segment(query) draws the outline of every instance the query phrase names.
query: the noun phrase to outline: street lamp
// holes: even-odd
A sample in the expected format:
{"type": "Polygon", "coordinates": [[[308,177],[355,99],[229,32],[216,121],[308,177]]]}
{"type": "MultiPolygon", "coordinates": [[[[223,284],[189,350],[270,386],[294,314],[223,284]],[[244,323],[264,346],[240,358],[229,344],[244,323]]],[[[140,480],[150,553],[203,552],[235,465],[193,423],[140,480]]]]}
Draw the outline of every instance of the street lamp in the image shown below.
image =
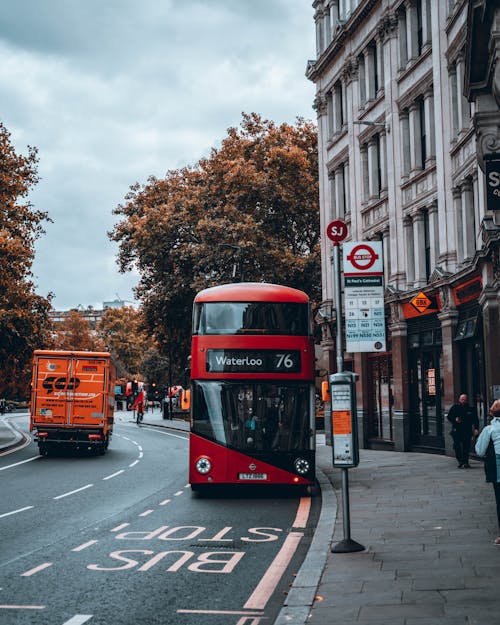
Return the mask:
{"type": "Polygon", "coordinates": [[[233,276],[232,274],[233,280],[236,276],[237,265],[238,268],[239,281],[243,281],[242,264],[242,247],[238,245],[227,244],[223,243],[224,244],[218,244],[218,248],[226,248],[234,250],[238,253],[238,261],[233,264],[233,276]]]}

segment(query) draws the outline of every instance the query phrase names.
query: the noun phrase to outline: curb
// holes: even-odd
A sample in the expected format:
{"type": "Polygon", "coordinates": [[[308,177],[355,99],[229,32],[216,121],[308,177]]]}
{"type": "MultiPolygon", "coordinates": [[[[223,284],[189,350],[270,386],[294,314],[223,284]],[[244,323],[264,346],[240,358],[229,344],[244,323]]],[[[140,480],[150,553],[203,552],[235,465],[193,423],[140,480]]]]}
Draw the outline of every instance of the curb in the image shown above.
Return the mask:
{"type": "Polygon", "coordinates": [[[20,431],[13,425],[8,421],[8,417],[3,417],[0,421],[5,427],[9,429],[13,436],[14,440],[0,447],[0,453],[8,452],[17,447],[21,444],[29,440],[31,438],[20,431]]]}
{"type": "Polygon", "coordinates": [[[298,625],[307,623],[309,616],[330,550],[337,512],[337,498],[332,485],[323,471],[317,467],[317,476],[322,498],[320,515],[313,539],[303,562],[294,580],[274,625],[298,625]]]}

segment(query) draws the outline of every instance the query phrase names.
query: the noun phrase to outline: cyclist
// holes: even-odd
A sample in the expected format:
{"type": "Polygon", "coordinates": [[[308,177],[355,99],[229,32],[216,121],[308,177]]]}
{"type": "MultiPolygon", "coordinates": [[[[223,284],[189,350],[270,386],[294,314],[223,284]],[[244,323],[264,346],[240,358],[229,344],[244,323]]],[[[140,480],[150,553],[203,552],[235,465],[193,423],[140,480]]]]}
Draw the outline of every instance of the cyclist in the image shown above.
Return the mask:
{"type": "Polygon", "coordinates": [[[137,410],[136,417],[136,421],[138,425],[142,422],[144,413],[145,393],[143,387],[139,392],[132,406],[132,409],[137,410]]]}

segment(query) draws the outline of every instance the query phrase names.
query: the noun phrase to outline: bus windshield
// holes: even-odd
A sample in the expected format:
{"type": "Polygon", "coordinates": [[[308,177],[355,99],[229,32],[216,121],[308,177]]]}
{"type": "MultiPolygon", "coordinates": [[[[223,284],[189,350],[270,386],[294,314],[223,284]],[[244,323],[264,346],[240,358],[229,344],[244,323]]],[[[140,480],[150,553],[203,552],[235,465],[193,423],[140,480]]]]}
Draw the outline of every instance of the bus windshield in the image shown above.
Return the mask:
{"type": "Polygon", "coordinates": [[[302,303],[280,302],[209,302],[195,304],[193,319],[193,334],[204,335],[261,334],[306,336],[310,334],[309,327],[309,309],[308,304],[302,303]]]}
{"type": "Polygon", "coordinates": [[[230,382],[222,381],[195,381],[193,385],[193,423],[192,432],[235,449],[246,451],[261,451],[274,450],[278,451],[305,450],[311,448],[310,417],[310,385],[303,384],[230,382]]]}

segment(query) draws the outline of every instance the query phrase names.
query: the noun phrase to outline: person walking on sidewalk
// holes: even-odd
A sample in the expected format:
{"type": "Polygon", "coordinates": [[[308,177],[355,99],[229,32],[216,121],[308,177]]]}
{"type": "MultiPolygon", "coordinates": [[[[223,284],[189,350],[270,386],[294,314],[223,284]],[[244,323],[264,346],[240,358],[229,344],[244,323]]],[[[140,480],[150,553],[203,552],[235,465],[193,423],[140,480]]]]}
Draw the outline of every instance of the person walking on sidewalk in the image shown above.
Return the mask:
{"type": "MultiPolygon", "coordinates": [[[[500,399],[496,399],[493,403],[490,409],[491,421],[481,432],[476,442],[475,449],[478,456],[485,457],[484,469],[485,469],[486,482],[492,482],[495,496],[499,533],[500,531],[500,399]]],[[[500,534],[494,541],[495,544],[500,546],[500,534]]]]}
{"type": "Polygon", "coordinates": [[[453,446],[458,464],[458,468],[470,468],[469,461],[469,457],[472,435],[477,436],[479,424],[477,414],[474,408],[468,404],[468,396],[465,394],[461,394],[458,399],[458,403],[453,405],[450,409],[447,417],[452,425],[452,429],[450,433],[453,439],[454,444],[453,446]]]}

